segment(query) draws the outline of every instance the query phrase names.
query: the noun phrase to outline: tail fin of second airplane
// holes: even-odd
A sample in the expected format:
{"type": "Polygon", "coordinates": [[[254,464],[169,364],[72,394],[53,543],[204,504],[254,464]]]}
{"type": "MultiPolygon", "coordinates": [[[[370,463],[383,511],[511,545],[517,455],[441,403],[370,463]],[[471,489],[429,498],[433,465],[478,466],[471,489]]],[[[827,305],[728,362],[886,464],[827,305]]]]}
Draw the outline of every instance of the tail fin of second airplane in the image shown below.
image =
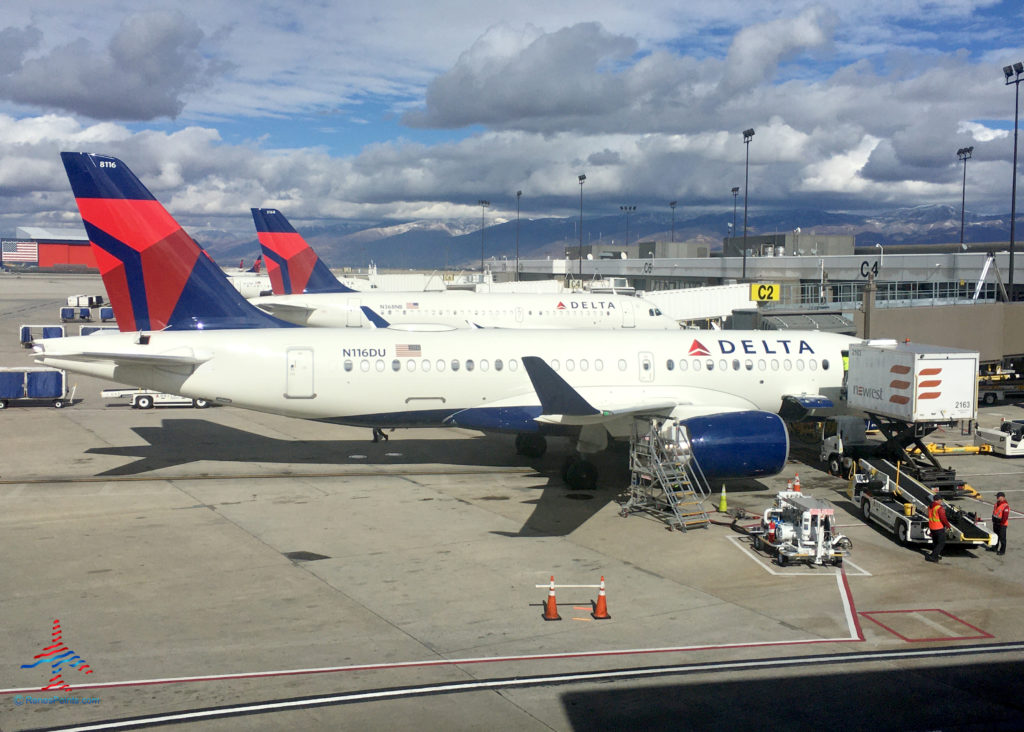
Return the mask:
{"type": "Polygon", "coordinates": [[[222,271],[200,248],[123,162],[114,157],[85,153],[62,152],[61,156],[111,303],[121,330],[203,329],[287,327],[291,325],[270,316],[251,305],[230,284],[222,271]]]}
{"type": "Polygon", "coordinates": [[[326,265],[278,209],[261,209],[253,208],[252,213],[274,295],[322,292],[353,292],[353,290],[339,282],[326,265]]]}

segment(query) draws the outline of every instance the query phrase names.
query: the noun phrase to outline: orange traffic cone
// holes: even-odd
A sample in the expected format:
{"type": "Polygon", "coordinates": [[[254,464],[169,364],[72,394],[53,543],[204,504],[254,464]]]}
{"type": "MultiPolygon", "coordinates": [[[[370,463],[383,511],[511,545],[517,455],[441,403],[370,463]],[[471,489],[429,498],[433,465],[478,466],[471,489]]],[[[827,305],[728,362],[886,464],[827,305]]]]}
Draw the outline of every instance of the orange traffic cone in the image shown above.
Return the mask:
{"type": "Polygon", "coordinates": [[[552,575],[550,579],[549,591],[543,615],[543,619],[546,621],[556,621],[561,619],[557,611],[557,605],[555,591],[554,579],[552,575]]]}
{"type": "Polygon", "coordinates": [[[800,482],[799,475],[800,474],[796,473],[793,483],[793,490],[796,492],[801,492],[801,487],[800,482]]]}
{"type": "Polygon", "coordinates": [[[605,581],[603,575],[600,581],[598,598],[592,616],[595,619],[611,619],[607,609],[606,593],[605,588],[605,581]]]}

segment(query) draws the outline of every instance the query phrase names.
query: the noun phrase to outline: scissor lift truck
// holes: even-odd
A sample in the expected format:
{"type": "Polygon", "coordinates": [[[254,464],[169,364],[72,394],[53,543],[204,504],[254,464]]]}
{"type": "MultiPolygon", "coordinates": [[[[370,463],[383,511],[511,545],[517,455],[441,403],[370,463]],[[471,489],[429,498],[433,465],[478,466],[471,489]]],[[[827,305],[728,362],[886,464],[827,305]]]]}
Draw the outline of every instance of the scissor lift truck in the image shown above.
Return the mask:
{"type": "Polygon", "coordinates": [[[903,465],[901,472],[908,473],[931,488],[938,488],[943,499],[965,494],[963,481],[956,479],[955,470],[941,466],[922,439],[942,425],[953,425],[962,420],[973,420],[977,413],[977,375],[979,352],[909,343],[870,342],[851,345],[846,399],[850,408],[861,410],[876,423],[884,438],[871,455],[862,452],[848,457],[882,459],[903,465]]]}
{"type": "MultiPolygon", "coordinates": [[[[899,545],[932,544],[931,532],[928,528],[927,512],[934,494],[932,490],[909,474],[901,472],[900,467],[882,459],[861,459],[855,479],[852,498],[860,507],[861,515],[866,522],[875,523],[893,534],[899,545]]],[[[951,526],[947,533],[947,544],[994,546],[997,540],[974,515],[944,502],[947,518],[951,526]]]]}
{"type": "Polygon", "coordinates": [[[827,501],[810,497],[798,491],[783,491],[777,494],[774,505],[765,511],[760,526],[750,530],[756,551],[767,550],[776,554],[776,561],[781,566],[802,561],[810,565],[832,564],[839,567],[853,546],[849,539],[836,531],[836,523],[833,506],[827,501]]]}

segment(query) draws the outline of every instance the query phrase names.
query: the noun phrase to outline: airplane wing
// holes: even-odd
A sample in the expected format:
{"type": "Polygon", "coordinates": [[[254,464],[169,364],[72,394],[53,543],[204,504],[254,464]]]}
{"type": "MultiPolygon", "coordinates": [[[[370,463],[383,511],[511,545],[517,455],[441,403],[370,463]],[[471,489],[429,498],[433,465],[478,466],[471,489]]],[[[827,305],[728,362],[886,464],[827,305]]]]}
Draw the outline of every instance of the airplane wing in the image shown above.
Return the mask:
{"type": "Polygon", "coordinates": [[[44,350],[45,346],[35,346],[37,352],[33,357],[37,362],[45,364],[56,361],[64,361],[106,363],[123,366],[153,366],[157,367],[186,366],[196,366],[209,360],[213,356],[196,354],[147,354],[108,352],[96,351],[84,352],[48,353],[44,350]]]}
{"type": "Polygon", "coordinates": [[[598,424],[633,415],[651,415],[674,416],[683,418],[751,409],[750,405],[727,404],[689,403],[662,394],[645,393],[643,389],[626,390],[615,388],[577,390],[570,385],[541,358],[528,356],[522,359],[541,404],[541,413],[535,421],[549,424],[572,425],[598,424]]]}
{"type": "Polygon", "coordinates": [[[299,305],[269,302],[264,303],[256,302],[256,306],[265,312],[276,317],[280,317],[291,322],[306,322],[314,311],[315,308],[299,305]]]}

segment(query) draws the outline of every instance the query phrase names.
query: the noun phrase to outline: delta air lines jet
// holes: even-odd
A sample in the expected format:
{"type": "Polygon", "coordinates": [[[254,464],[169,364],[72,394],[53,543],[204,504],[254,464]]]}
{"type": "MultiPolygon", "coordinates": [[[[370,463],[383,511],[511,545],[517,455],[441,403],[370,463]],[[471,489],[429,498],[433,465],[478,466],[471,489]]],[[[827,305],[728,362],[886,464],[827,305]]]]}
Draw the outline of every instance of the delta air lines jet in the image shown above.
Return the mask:
{"type": "Polygon", "coordinates": [[[338,281],[319,257],[278,209],[253,209],[252,213],[275,295],[252,299],[253,304],[276,317],[301,325],[320,327],[410,327],[425,324],[464,327],[595,329],[631,328],[641,330],[678,329],[678,324],[652,304],[638,297],[614,294],[594,294],[583,292],[560,294],[508,294],[464,292],[407,292],[355,291],[338,281]]]}
{"type": "MultiPolygon", "coordinates": [[[[389,329],[300,328],[273,318],[246,302],[124,164],[115,158],[83,153],[61,154],[119,323],[129,323],[134,332],[47,340],[36,346],[36,359],[44,364],[131,385],[254,410],[325,422],[372,427],[454,426],[516,434],[518,452],[536,457],[544,452],[546,435],[573,436],[581,453],[597,452],[612,438],[629,439],[635,416],[658,415],[680,419],[689,432],[693,452],[709,480],[770,475],[782,470],[788,451],[788,432],[778,413],[785,399],[825,406],[839,394],[843,373],[841,353],[853,339],[828,333],[748,331],[582,331],[471,329],[411,333],[389,329]]],[[[565,473],[571,486],[592,486],[596,476],[590,462],[576,459],[565,473]]]]}

